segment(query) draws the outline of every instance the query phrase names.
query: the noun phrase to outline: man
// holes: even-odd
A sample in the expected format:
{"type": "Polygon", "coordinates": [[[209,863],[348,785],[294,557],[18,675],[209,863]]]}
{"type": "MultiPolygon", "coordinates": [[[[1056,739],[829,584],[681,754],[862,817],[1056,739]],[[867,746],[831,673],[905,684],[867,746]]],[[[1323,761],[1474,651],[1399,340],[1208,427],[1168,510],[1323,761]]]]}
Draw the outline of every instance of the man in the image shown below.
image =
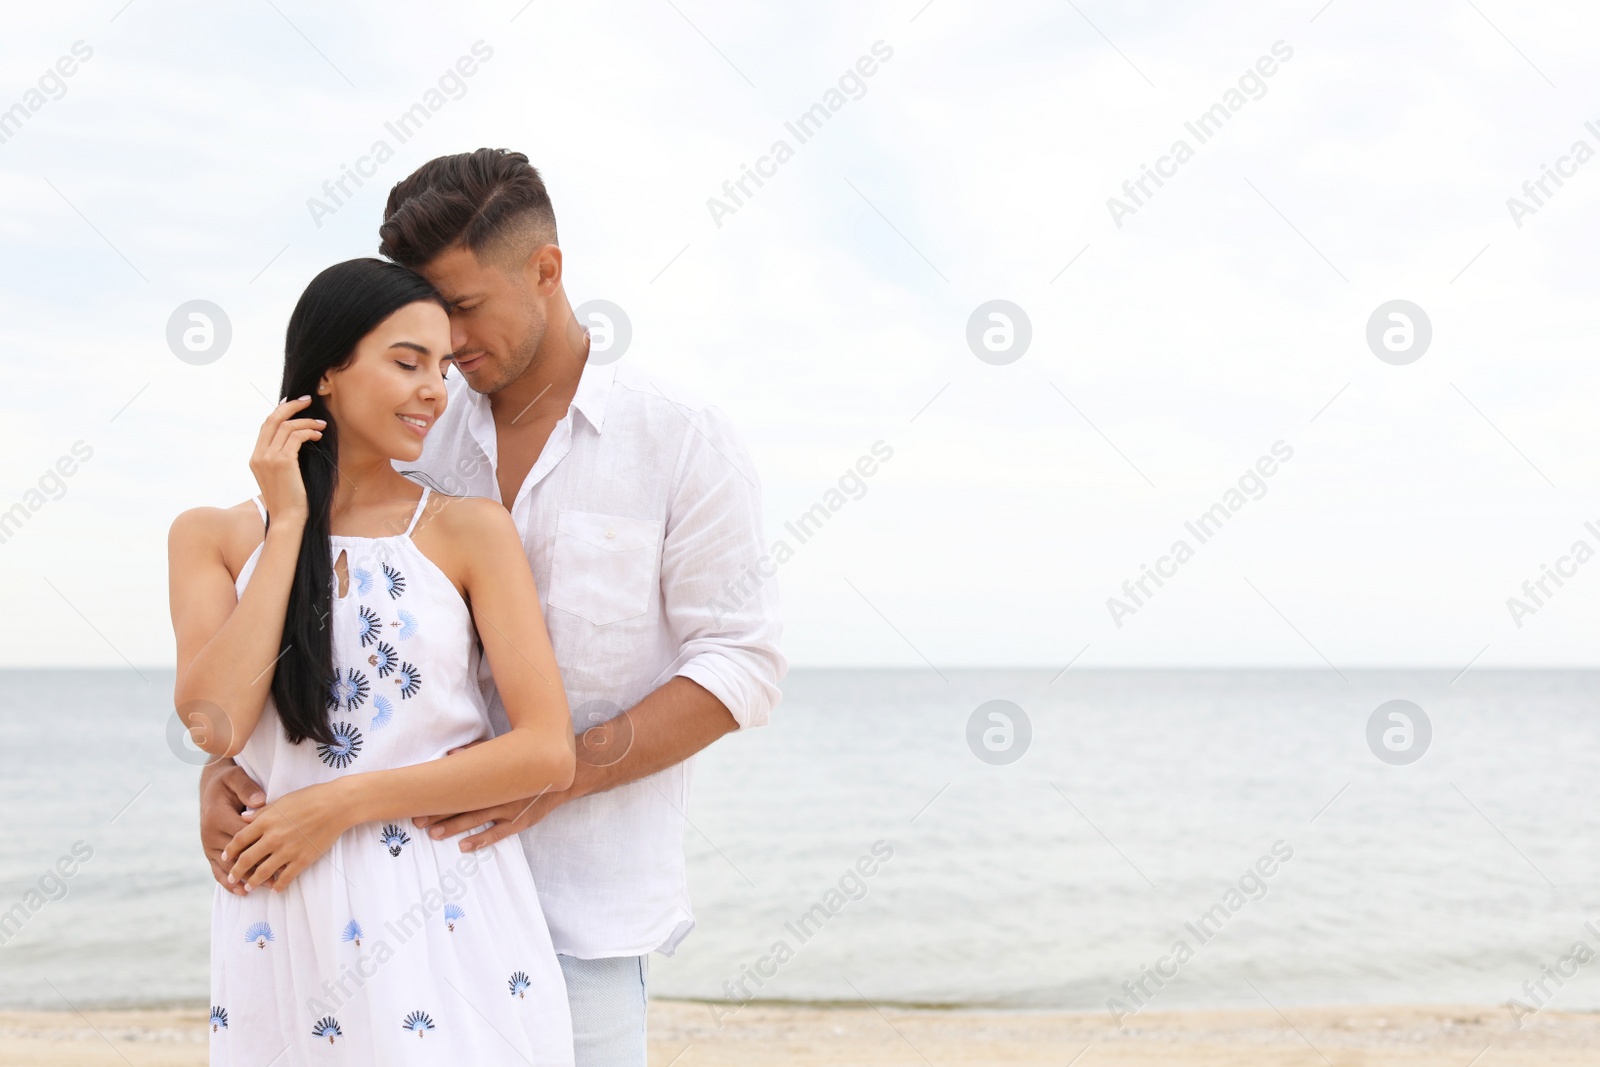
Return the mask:
{"type": "MultiPolygon", "coordinates": [[[[747,453],[720,412],[687,399],[628,363],[596,364],[567,300],[553,209],[539,174],[521,153],[484,149],[430,161],[392,190],[381,229],[381,253],[428,276],[449,302],[455,365],[446,412],[428,435],[418,474],[448,493],[496,498],[509,509],[524,539],[578,735],[578,771],[571,789],[454,817],[415,820],[437,838],[492,824],[461,840],[466,851],[520,831],[568,986],[579,1067],[644,1066],[647,959],[652,950],[670,954],[693,927],[685,877],[682,839],[693,755],[727,732],[767,722],[784,672],[775,582],[750,568],[764,551],[757,479],[747,453]]],[[[227,887],[217,854],[243,823],[240,809],[265,803],[258,786],[227,760],[202,775],[202,838],[217,878],[227,887]]],[[[506,727],[498,697],[490,702],[497,731],[506,727]]]]}

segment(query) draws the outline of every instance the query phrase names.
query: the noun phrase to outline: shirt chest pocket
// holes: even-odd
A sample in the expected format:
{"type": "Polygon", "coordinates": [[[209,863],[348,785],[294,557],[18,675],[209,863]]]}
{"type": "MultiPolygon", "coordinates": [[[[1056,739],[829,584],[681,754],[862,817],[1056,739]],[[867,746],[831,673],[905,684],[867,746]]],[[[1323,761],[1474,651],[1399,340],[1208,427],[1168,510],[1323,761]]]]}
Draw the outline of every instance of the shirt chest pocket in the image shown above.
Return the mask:
{"type": "Polygon", "coordinates": [[[547,601],[550,606],[579,616],[594,625],[605,625],[642,615],[648,610],[656,576],[662,528],[662,522],[565,510],[558,512],[547,601]]]}

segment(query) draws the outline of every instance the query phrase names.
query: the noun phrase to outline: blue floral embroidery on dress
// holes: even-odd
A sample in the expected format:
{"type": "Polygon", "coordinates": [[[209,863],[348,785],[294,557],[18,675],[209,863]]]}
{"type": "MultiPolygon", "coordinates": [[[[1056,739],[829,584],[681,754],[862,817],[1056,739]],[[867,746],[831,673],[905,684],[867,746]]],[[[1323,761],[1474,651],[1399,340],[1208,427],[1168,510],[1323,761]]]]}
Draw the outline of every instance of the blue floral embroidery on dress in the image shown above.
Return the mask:
{"type": "Polygon", "coordinates": [[[331,1016],[327,1016],[315,1022],[311,1032],[313,1036],[319,1038],[326,1037],[330,1044],[334,1044],[337,1037],[343,1036],[337,1020],[331,1016]]]}
{"type": "Polygon", "coordinates": [[[524,972],[519,970],[510,975],[509,984],[511,995],[521,999],[525,999],[525,994],[530,985],[529,976],[524,972]]]}
{"type": "Polygon", "coordinates": [[[407,699],[413,696],[419,691],[422,680],[420,671],[408,662],[403,662],[397,672],[394,681],[399,686],[402,699],[407,699]]]}
{"type": "Polygon", "coordinates": [[[370,685],[365,675],[356,668],[348,668],[343,677],[336,672],[329,690],[328,705],[330,709],[338,710],[342,707],[352,711],[362,705],[368,697],[370,690],[370,685]]]}
{"type": "Polygon", "coordinates": [[[375,651],[368,658],[369,665],[375,668],[378,678],[386,678],[395,668],[398,658],[392,646],[380,640],[375,651]]]}
{"type": "Polygon", "coordinates": [[[405,1019],[402,1024],[402,1029],[414,1032],[420,1037],[424,1036],[425,1032],[435,1028],[433,1021],[426,1013],[419,1011],[412,1011],[405,1019]]]}
{"type": "Polygon", "coordinates": [[[383,829],[380,839],[388,848],[391,856],[398,857],[405,845],[410,843],[410,838],[400,827],[394,824],[386,824],[383,829]]]}
{"type": "Polygon", "coordinates": [[[213,1034],[220,1030],[228,1028],[228,1016],[227,1012],[223,1007],[217,1006],[212,1006],[209,1019],[213,1034]]]}
{"type": "Polygon", "coordinates": [[[264,921],[253,924],[246,929],[244,940],[248,943],[253,942],[260,948],[264,949],[267,943],[275,940],[270,924],[264,921]]]}
{"type": "Polygon", "coordinates": [[[408,640],[416,635],[418,631],[418,623],[416,617],[404,609],[397,611],[398,620],[390,623],[390,627],[398,627],[397,639],[408,640]]]}
{"type": "Polygon", "coordinates": [[[341,933],[341,941],[349,943],[353,942],[355,946],[360,946],[363,931],[358,921],[352,919],[343,929],[341,933]]]}
{"type": "Polygon", "coordinates": [[[354,572],[358,595],[365,596],[370,592],[373,584],[373,576],[370,570],[363,568],[357,568],[354,572]]]}
{"type": "Polygon", "coordinates": [[[319,756],[326,765],[339,769],[343,769],[356,759],[363,745],[363,739],[358,729],[352,724],[341,722],[332,725],[333,744],[319,744],[318,749],[319,756]]]}
{"type": "Polygon", "coordinates": [[[385,563],[381,565],[385,588],[391,599],[397,599],[404,594],[406,584],[404,576],[401,572],[385,563]]]}
{"type": "Polygon", "coordinates": [[[361,647],[366,647],[375,641],[381,633],[382,622],[378,614],[367,606],[361,605],[358,612],[358,636],[361,647]]]}
{"type": "Polygon", "coordinates": [[[400,686],[400,700],[405,701],[416,695],[416,691],[422,688],[422,672],[404,661],[395,674],[395,685],[400,686]]]}
{"type": "Polygon", "coordinates": [[[448,903],[444,906],[443,913],[443,917],[446,923],[447,929],[453,932],[455,928],[455,923],[465,917],[465,912],[460,906],[454,903],[448,903]]]}
{"type": "Polygon", "coordinates": [[[371,722],[371,728],[375,730],[383,728],[392,720],[394,712],[394,706],[386,697],[379,695],[374,700],[375,713],[371,722]]]}

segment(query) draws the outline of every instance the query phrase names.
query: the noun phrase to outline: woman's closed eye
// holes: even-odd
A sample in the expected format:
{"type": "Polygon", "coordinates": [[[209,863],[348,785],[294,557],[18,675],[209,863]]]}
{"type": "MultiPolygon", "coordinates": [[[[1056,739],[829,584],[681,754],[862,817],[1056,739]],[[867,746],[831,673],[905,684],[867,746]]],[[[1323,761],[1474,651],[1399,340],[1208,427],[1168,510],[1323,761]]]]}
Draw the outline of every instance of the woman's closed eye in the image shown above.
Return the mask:
{"type": "MultiPolygon", "coordinates": [[[[449,359],[442,359],[439,363],[439,376],[441,380],[447,380],[450,369],[453,365],[453,360],[449,359]]],[[[419,365],[415,363],[409,363],[402,361],[396,360],[395,363],[406,371],[415,371],[419,369],[419,365]]]]}

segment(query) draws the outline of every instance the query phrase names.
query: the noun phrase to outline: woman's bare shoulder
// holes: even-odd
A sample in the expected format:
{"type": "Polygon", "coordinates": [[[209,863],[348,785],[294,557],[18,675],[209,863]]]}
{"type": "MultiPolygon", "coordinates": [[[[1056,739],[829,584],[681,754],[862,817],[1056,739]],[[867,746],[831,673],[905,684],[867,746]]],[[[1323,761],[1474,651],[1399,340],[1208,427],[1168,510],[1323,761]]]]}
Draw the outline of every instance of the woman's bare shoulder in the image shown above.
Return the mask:
{"type": "Polygon", "coordinates": [[[484,497],[458,497],[433,492],[430,497],[426,513],[430,523],[448,536],[479,534],[511,528],[511,517],[502,504],[484,497]]]}
{"type": "Polygon", "coordinates": [[[453,497],[435,493],[430,498],[423,521],[414,535],[419,547],[464,591],[470,580],[470,575],[491,560],[501,560],[523,556],[522,543],[509,513],[499,502],[481,497],[453,497]]]}
{"type": "Polygon", "coordinates": [[[478,497],[456,497],[434,492],[429,499],[413,536],[418,549],[450,579],[465,599],[470,597],[474,574],[484,575],[489,560],[504,559],[513,551],[520,557],[522,548],[510,515],[502,505],[490,499],[478,497]]]}
{"type": "Polygon", "coordinates": [[[215,552],[231,562],[242,553],[246,557],[263,538],[264,525],[260,514],[253,501],[247,500],[231,507],[197,507],[182,512],[174,519],[169,536],[169,545],[176,552],[215,552]]]}

